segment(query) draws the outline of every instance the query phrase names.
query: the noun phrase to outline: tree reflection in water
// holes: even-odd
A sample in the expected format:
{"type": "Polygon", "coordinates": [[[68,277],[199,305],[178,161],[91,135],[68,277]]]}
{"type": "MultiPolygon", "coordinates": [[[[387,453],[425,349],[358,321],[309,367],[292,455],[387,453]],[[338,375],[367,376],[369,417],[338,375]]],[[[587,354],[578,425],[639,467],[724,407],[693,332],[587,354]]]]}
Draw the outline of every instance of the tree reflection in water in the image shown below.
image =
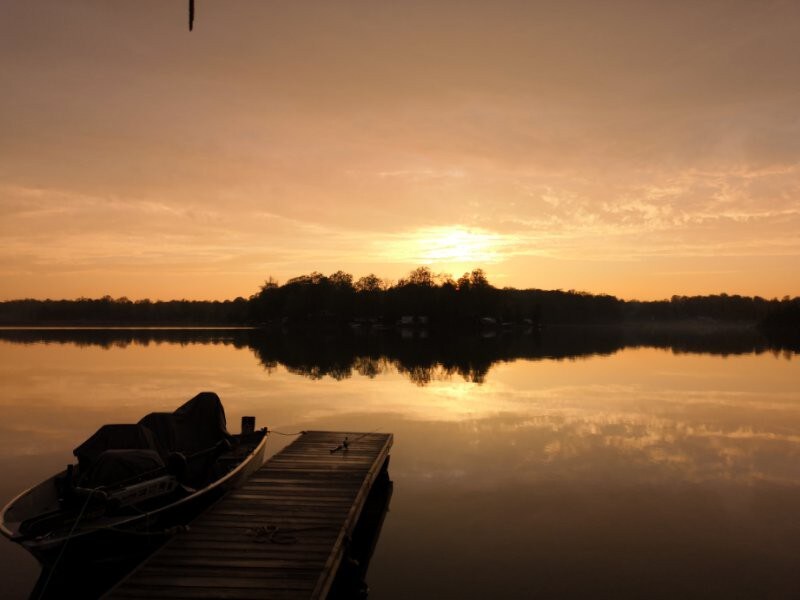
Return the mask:
{"type": "Polygon", "coordinates": [[[469,382],[482,383],[495,363],[518,360],[572,360],[597,355],[609,355],[627,348],[654,347],[677,353],[693,353],[723,356],[772,352],[790,357],[800,351],[800,340],[771,338],[755,328],[744,327],[653,326],[630,327],[553,327],[540,330],[487,330],[480,334],[432,334],[425,330],[364,332],[348,330],[321,334],[305,329],[297,331],[267,331],[256,329],[129,329],[125,328],[107,329],[69,328],[49,329],[0,329],[0,339],[17,343],[74,344],[78,346],[125,347],[129,345],[170,344],[221,344],[251,350],[267,371],[282,366],[290,372],[313,379],[329,377],[339,381],[356,374],[372,378],[393,369],[404,375],[416,385],[423,386],[433,381],[458,376],[469,382]]]}

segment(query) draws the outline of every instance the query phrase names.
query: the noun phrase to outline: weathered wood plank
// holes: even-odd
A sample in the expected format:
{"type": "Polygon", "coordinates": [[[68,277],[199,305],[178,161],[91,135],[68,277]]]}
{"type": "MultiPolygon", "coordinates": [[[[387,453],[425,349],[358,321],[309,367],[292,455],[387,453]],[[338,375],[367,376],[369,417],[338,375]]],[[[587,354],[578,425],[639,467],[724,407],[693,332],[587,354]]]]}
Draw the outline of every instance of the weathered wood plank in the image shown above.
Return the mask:
{"type": "MultiPolygon", "coordinates": [[[[264,598],[265,594],[263,590],[228,588],[215,588],[211,589],[199,588],[179,588],[164,586],[155,591],[148,587],[132,586],[119,592],[116,598],[133,599],[147,598],[147,600],[190,600],[194,599],[201,600],[259,600],[264,598]]],[[[299,600],[307,598],[307,590],[269,590],[269,600],[299,600]]]]}
{"type": "Polygon", "coordinates": [[[193,547],[164,554],[165,557],[176,556],[202,555],[216,552],[218,554],[229,550],[233,556],[239,556],[245,554],[255,557],[274,558],[284,558],[294,560],[294,554],[310,560],[317,560],[321,556],[327,559],[327,552],[330,548],[330,541],[303,544],[299,545],[263,543],[252,546],[246,546],[234,544],[217,544],[215,540],[197,540],[197,549],[193,547]]]}
{"type": "Polygon", "coordinates": [[[145,577],[175,577],[175,573],[180,573],[182,577],[193,578],[201,577],[215,580],[214,585],[220,585],[219,579],[223,580],[222,585],[229,580],[246,579],[291,581],[293,586],[304,587],[307,581],[315,582],[318,574],[318,568],[299,567],[291,568],[277,568],[263,567],[256,561],[227,562],[223,563],[200,560],[186,560],[161,562],[157,566],[148,567],[142,571],[141,575],[145,577]]]}
{"type": "MultiPolygon", "coordinates": [[[[114,598],[127,599],[140,599],[145,597],[149,600],[262,600],[265,596],[263,590],[226,589],[222,588],[207,589],[203,588],[176,588],[162,587],[154,594],[151,589],[133,588],[123,590],[114,598]]],[[[270,600],[302,600],[308,597],[304,590],[270,590],[269,595],[270,600]]]]}
{"type": "Polygon", "coordinates": [[[314,598],[320,599],[326,596],[344,553],[345,541],[352,533],[370,489],[386,460],[393,441],[391,434],[311,431],[305,433],[266,463],[238,490],[233,491],[193,522],[188,531],[176,536],[108,594],[106,598],[159,600],[163,598],[196,599],[314,598]],[[349,444],[347,451],[340,447],[346,436],[349,444]]]}
{"type": "Polygon", "coordinates": [[[194,588],[202,587],[209,588],[219,587],[226,588],[243,588],[258,589],[266,591],[270,589],[284,589],[309,590],[314,584],[313,580],[287,578],[283,576],[277,578],[268,576],[258,577],[258,570],[251,570],[250,576],[246,577],[222,574],[218,577],[205,575],[205,570],[200,570],[198,574],[188,574],[182,571],[174,571],[167,574],[155,573],[151,574],[146,569],[137,574],[137,581],[139,585],[149,585],[157,589],[162,586],[194,588]]]}
{"type": "Polygon", "coordinates": [[[242,561],[256,561],[265,568],[279,567],[294,568],[306,568],[310,565],[318,565],[320,561],[319,557],[314,558],[306,555],[298,556],[278,556],[255,552],[226,552],[222,558],[219,551],[215,552],[209,549],[203,550],[191,550],[183,552],[164,553],[160,559],[160,564],[166,564],[178,561],[210,561],[214,564],[226,564],[230,561],[238,564],[242,561]]]}

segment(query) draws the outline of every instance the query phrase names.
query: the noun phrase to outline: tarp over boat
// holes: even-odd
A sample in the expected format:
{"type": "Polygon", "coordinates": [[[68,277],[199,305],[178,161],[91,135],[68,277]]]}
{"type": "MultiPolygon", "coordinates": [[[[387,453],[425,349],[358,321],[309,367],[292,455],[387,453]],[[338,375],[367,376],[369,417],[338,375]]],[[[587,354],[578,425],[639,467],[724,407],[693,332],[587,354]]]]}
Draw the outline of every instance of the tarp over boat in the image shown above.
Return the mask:
{"type": "Polygon", "coordinates": [[[86,477],[85,485],[90,487],[103,486],[110,486],[134,479],[148,479],[148,477],[140,477],[146,474],[160,472],[166,465],[157,451],[144,449],[120,449],[118,450],[107,450],[101,454],[86,477]]]}
{"type": "Polygon", "coordinates": [[[99,458],[105,451],[130,449],[159,451],[158,443],[152,431],[144,426],[137,424],[110,424],[103,426],[82,444],[73,450],[73,454],[78,458],[79,468],[85,472],[92,468],[99,458]]]}
{"type": "MultiPolygon", "coordinates": [[[[123,424],[105,425],[72,452],[78,459],[79,471],[82,485],[92,487],[117,483],[164,467],[170,454],[181,453],[187,457],[212,448],[224,440],[232,439],[226,428],[226,419],[223,406],[217,394],[210,392],[202,392],[171,413],[150,413],[135,424],[123,424]]],[[[197,477],[203,469],[202,464],[198,464],[190,471],[197,477]]]]}
{"type": "Polygon", "coordinates": [[[78,459],[78,472],[80,485],[88,487],[106,486],[138,476],[163,467],[165,463],[157,439],[151,430],[139,424],[112,424],[103,426],[81,445],[74,449],[73,453],[78,459]]]}
{"type": "Polygon", "coordinates": [[[226,439],[230,440],[232,437],[227,430],[225,412],[219,397],[214,392],[202,392],[171,413],[151,413],[142,418],[138,424],[147,428],[153,432],[159,444],[168,452],[178,452],[190,454],[207,449],[226,439]]]}

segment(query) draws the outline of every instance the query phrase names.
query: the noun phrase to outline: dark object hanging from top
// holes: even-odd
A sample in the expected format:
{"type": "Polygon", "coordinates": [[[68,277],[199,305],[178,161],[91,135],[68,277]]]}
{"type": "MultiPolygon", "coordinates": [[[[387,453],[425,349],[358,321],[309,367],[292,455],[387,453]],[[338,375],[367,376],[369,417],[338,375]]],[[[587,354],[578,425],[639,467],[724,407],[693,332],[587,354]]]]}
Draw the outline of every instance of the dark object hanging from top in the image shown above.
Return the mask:
{"type": "Polygon", "coordinates": [[[193,27],[194,17],[194,0],[189,0],[189,31],[192,31],[193,27]]]}

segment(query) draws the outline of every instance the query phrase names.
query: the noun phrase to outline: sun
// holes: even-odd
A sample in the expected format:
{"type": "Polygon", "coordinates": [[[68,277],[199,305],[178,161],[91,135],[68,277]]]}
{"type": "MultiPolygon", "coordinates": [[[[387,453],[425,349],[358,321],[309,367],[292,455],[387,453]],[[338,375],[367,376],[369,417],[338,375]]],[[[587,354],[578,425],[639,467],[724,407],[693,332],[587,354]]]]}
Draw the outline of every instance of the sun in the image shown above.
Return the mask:
{"type": "Polygon", "coordinates": [[[416,233],[414,241],[419,261],[425,264],[462,264],[477,265],[496,262],[501,259],[501,250],[504,245],[502,236],[485,231],[458,226],[425,228],[416,233]]]}
{"type": "Polygon", "coordinates": [[[497,233],[484,229],[458,225],[426,227],[393,235],[374,243],[375,254],[390,262],[417,265],[426,265],[444,273],[458,273],[504,261],[512,257],[519,246],[519,240],[515,236],[497,233]]]}

